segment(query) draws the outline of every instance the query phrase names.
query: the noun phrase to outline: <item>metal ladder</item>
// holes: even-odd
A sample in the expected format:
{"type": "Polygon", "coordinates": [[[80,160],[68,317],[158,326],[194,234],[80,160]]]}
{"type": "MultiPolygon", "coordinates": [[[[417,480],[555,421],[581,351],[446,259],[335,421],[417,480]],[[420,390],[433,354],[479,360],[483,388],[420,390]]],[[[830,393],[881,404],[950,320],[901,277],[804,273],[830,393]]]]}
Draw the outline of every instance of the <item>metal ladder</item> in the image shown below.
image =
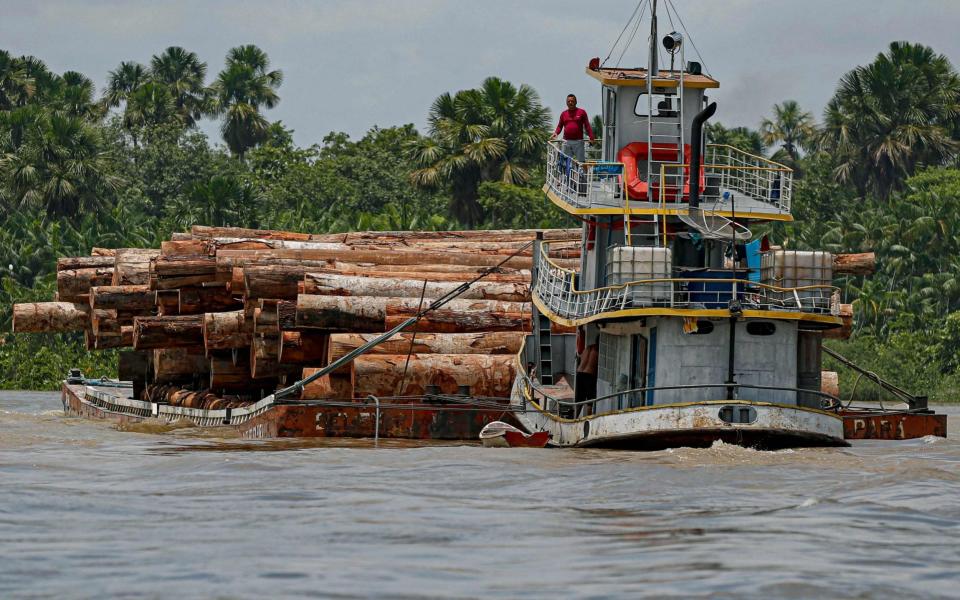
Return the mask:
{"type": "Polygon", "coordinates": [[[544,385],[553,385],[552,353],[551,332],[551,321],[544,315],[537,313],[536,317],[537,361],[537,369],[539,376],[539,381],[544,385]]]}

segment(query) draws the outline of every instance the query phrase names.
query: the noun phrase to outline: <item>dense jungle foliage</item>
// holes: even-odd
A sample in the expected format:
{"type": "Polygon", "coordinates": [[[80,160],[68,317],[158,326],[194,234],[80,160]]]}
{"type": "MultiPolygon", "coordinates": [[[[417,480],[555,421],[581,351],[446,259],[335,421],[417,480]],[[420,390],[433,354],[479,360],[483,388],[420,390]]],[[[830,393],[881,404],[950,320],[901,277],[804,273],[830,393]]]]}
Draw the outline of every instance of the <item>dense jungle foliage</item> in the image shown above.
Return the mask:
{"type": "MultiPolygon", "coordinates": [[[[554,120],[534,89],[490,77],[476,88],[440,95],[428,110],[427,132],[408,125],[373,127],[359,140],[336,131],[307,148],[294,145],[291,131],[265,114],[279,102],[283,75],[255,45],[230,49],[219,72],[208,78],[207,64],[189,50],[171,46],[146,63],[123,62],[107,75],[104,88],[78,72],[52,73],[39,58],[0,53],[0,329],[9,333],[12,303],[53,297],[56,257],[87,254],[94,247],[156,246],[172,233],[199,224],[322,232],[368,229],[430,229],[576,226],[577,222],[554,208],[540,193],[544,147],[554,120]],[[196,125],[205,118],[219,121],[222,140],[210,140],[196,125]]],[[[765,227],[772,241],[790,248],[877,252],[878,270],[872,277],[839,277],[845,301],[855,303],[855,332],[852,340],[828,344],[846,356],[907,388],[939,400],[956,400],[960,382],[960,168],[960,79],[947,58],[924,45],[896,42],[870,64],[856,67],[842,78],[820,121],[789,99],[775,106],[756,128],[710,126],[709,141],[730,144],[790,165],[796,172],[793,210],[796,222],[765,227]]],[[[52,388],[69,366],[80,366],[87,374],[115,374],[114,353],[87,354],[78,336],[0,334],[0,388],[52,388]]],[[[857,377],[840,369],[846,395],[857,377]]],[[[875,394],[865,383],[857,393],[875,394]]]]}

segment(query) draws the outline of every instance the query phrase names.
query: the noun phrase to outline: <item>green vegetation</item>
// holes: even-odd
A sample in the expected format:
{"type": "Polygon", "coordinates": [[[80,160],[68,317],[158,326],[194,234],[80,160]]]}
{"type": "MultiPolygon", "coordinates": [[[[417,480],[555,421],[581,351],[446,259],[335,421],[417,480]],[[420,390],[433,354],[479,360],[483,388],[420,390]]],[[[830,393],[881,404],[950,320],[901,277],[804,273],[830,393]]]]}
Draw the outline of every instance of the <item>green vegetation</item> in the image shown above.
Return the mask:
{"type": "MultiPolygon", "coordinates": [[[[359,140],[334,131],[310,147],[297,147],[284,124],[269,121],[268,111],[280,101],[284,75],[253,45],[230,49],[220,70],[209,82],[207,64],[185,48],[169,47],[144,64],[126,60],[107,75],[101,94],[92,80],[76,72],[51,73],[39,59],[0,52],[0,325],[9,332],[11,303],[52,297],[57,256],[88,254],[92,247],[157,246],[162,239],[195,223],[316,232],[367,229],[429,229],[575,226],[577,222],[558,211],[541,194],[544,143],[550,133],[551,117],[533,88],[490,77],[474,89],[443,94],[428,108],[429,131],[420,134],[412,125],[373,127],[359,140]],[[222,144],[196,129],[205,118],[221,124],[222,144]]],[[[902,386],[940,401],[957,399],[960,340],[960,171],[960,79],[947,59],[926,46],[897,42],[870,64],[856,67],[843,77],[820,122],[791,99],[777,104],[755,129],[711,124],[708,138],[775,159],[796,169],[793,210],[797,222],[766,226],[772,242],[793,248],[821,248],[836,252],[876,251],[879,271],[871,277],[839,277],[845,301],[856,304],[855,337],[829,346],[902,386]]],[[[113,374],[113,354],[87,354],[79,336],[0,336],[0,388],[53,387],[68,366],[82,366],[88,374],[113,374]]],[[[845,395],[855,383],[856,374],[841,372],[845,395]]],[[[863,382],[857,392],[874,393],[863,382]]]]}

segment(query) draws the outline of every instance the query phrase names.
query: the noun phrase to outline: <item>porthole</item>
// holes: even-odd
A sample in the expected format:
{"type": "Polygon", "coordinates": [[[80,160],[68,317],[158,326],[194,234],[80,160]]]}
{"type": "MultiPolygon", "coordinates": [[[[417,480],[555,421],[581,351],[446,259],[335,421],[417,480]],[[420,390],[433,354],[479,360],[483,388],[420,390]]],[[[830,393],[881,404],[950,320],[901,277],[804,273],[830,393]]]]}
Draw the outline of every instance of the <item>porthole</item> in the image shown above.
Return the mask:
{"type": "Polygon", "coordinates": [[[746,323],[747,334],[759,336],[769,336],[774,334],[776,330],[775,324],[770,322],[756,321],[746,323]]]}
{"type": "Polygon", "coordinates": [[[757,412],[753,407],[747,406],[725,406],[719,409],[718,415],[719,419],[726,423],[733,424],[749,424],[755,422],[757,418],[757,412]]]}

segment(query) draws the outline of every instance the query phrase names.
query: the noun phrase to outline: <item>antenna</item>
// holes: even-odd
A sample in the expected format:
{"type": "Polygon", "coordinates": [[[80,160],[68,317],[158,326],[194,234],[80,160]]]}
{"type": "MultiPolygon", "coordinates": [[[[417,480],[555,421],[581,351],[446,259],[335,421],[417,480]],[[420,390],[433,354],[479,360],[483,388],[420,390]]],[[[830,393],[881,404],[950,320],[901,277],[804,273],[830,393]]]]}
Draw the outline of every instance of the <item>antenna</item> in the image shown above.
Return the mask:
{"type": "Polygon", "coordinates": [[[658,60],[658,49],[657,44],[658,40],[657,19],[657,0],[652,0],[651,13],[651,25],[649,45],[649,59],[648,78],[652,79],[657,76],[659,71],[658,60]]]}

